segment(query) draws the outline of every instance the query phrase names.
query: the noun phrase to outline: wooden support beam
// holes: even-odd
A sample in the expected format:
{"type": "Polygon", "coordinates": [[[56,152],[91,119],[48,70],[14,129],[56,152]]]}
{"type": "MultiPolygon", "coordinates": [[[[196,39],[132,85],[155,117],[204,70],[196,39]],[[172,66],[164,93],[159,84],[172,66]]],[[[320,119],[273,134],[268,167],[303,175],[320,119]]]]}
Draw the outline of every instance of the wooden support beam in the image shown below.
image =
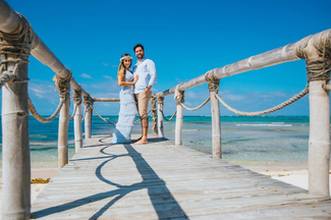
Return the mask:
{"type": "Polygon", "coordinates": [[[212,130],[212,157],[216,159],[218,159],[222,158],[221,143],[221,133],[220,114],[220,110],[219,103],[216,97],[218,93],[219,85],[219,80],[215,79],[211,81],[210,81],[208,86],[209,88],[211,106],[211,110],[212,130]]]}
{"type": "Polygon", "coordinates": [[[182,102],[184,102],[184,91],[176,90],[175,96],[176,98],[176,119],[175,136],[175,145],[182,145],[183,143],[183,137],[182,133],[183,127],[183,109],[182,105],[179,104],[182,102]]]}
{"type": "Polygon", "coordinates": [[[164,107],[164,98],[163,96],[159,96],[158,98],[157,96],[157,118],[158,122],[157,120],[158,133],[158,137],[163,138],[164,138],[164,119],[163,115],[164,107]]]}
{"type": "Polygon", "coordinates": [[[67,164],[68,162],[68,134],[70,115],[69,116],[70,102],[70,98],[69,94],[65,97],[65,101],[61,109],[59,118],[58,135],[58,167],[61,168],[67,164]]]}

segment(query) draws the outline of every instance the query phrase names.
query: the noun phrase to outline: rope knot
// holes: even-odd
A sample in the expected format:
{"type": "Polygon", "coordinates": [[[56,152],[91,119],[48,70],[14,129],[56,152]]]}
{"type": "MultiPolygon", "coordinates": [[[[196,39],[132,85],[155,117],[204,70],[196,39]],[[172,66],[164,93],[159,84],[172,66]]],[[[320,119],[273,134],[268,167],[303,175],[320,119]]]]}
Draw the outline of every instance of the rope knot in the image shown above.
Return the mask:
{"type": "Polygon", "coordinates": [[[82,94],[81,90],[74,90],[74,92],[73,99],[75,104],[77,105],[81,105],[82,101],[82,94]]]}
{"type": "Polygon", "coordinates": [[[93,103],[94,103],[93,99],[89,96],[84,96],[84,104],[86,107],[86,109],[92,109],[93,107],[93,103]]]}
{"type": "Polygon", "coordinates": [[[19,15],[21,21],[16,30],[11,33],[7,33],[0,31],[0,54],[5,55],[5,59],[1,59],[1,64],[9,63],[12,62],[16,63],[20,61],[25,62],[29,61],[28,60],[28,56],[30,55],[33,39],[33,33],[29,23],[28,22],[23,15],[19,15]],[[10,58],[7,58],[9,54],[10,58]]]}
{"type": "Polygon", "coordinates": [[[205,78],[208,83],[208,88],[210,92],[218,92],[219,88],[219,83],[220,81],[215,75],[212,71],[210,71],[205,74],[205,78]]]}
{"type": "Polygon", "coordinates": [[[64,99],[69,95],[70,91],[70,83],[72,75],[71,74],[67,74],[67,77],[61,77],[57,75],[54,79],[56,88],[58,89],[59,94],[62,99],[64,99]]]}
{"type": "Polygon", "coordinates": [[[177,85],[175,91],[175,98],[174,96],[177,105],[184,102],[184,91],[180,90],[179,91],[179,86],[181,85],[177,85]]]}
{"type": "Polygon", "coordinates": [[[157,111],[156,104],[157,99],[156,96],[152,96],[151,99],[151,111],[154,112],[155,111],[156,112],[157,111]]]}
{"type": "Polygon", "coordinates": [[[28,58],[30,54],[33,40],[33,33],[29,23],[22,15],[19,15],[21,21],[16,30],[11,33],[0,32],[0,63],[1,85],[7,82],[11,81],[17,83],[26,83],[28,79],[19,79],[17,72],[20,64],[28,62],[28,58]],[[15,64],[14,68],[9,70],[9,64],[15,64]]]}
{"type": "Polygon", "coordinates": [[[305,43],[298,46],[296,50],[296,55],[300,58],[305,59],[306,64],[306,68],[308,81],[312,81],[323,80],[328,81],[330,80],[331,64],[331,36],[330,32],[325,32],[317,37],[312,37],[305,43]]]}
{"type": "Polygon", "coordinates": [[[163,106],[164,104],[164,96],[157,96],[157,102],[161,105],[163,106]]]}

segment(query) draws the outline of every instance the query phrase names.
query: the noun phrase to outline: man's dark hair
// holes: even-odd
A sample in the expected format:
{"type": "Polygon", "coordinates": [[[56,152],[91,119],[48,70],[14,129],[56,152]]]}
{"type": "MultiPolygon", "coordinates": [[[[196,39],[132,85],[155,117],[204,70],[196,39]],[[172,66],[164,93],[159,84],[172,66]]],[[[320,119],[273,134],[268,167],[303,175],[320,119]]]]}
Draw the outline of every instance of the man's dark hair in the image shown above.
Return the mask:
{"type": "Polygon", "coordinates": [[[136,49],[136,48],[141,47],[142,49],[143,50],[144,50],[144,46],[141,44],[139,43],[135,45],[133,49],[134,53],[136,49]]]}

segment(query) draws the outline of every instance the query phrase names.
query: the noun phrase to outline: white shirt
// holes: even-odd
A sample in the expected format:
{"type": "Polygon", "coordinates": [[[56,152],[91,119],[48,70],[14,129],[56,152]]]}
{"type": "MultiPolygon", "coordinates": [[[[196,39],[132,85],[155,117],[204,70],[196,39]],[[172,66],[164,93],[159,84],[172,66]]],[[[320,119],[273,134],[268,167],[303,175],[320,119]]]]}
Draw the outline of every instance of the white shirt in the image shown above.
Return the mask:
{"type": "Polygon", "coordinates": [[[134,75],[138,75],[138,80],[135,85],[134,93],[137,94],[145,91],[143,90],[148,86],[153,86],[155,82],[156,78],[156,69],[155,64],[152,60],[148,59],[145,59],[140,62],[139,61],[135,64],[134,69],[134,75]]]}

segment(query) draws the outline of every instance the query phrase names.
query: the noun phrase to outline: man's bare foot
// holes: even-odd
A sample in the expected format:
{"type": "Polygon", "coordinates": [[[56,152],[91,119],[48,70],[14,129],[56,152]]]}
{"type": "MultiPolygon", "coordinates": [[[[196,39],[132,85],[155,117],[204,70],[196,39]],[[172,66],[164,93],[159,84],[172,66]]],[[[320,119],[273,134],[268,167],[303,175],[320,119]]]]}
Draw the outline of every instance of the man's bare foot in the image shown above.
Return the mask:
{"type": "Polygon", "coordinates": [[[148,142],[146,138],[141,138],[140,140],[134,143],[135,144],[141,144],[139,145],[143,144],[147,144],[148,142]]]}

